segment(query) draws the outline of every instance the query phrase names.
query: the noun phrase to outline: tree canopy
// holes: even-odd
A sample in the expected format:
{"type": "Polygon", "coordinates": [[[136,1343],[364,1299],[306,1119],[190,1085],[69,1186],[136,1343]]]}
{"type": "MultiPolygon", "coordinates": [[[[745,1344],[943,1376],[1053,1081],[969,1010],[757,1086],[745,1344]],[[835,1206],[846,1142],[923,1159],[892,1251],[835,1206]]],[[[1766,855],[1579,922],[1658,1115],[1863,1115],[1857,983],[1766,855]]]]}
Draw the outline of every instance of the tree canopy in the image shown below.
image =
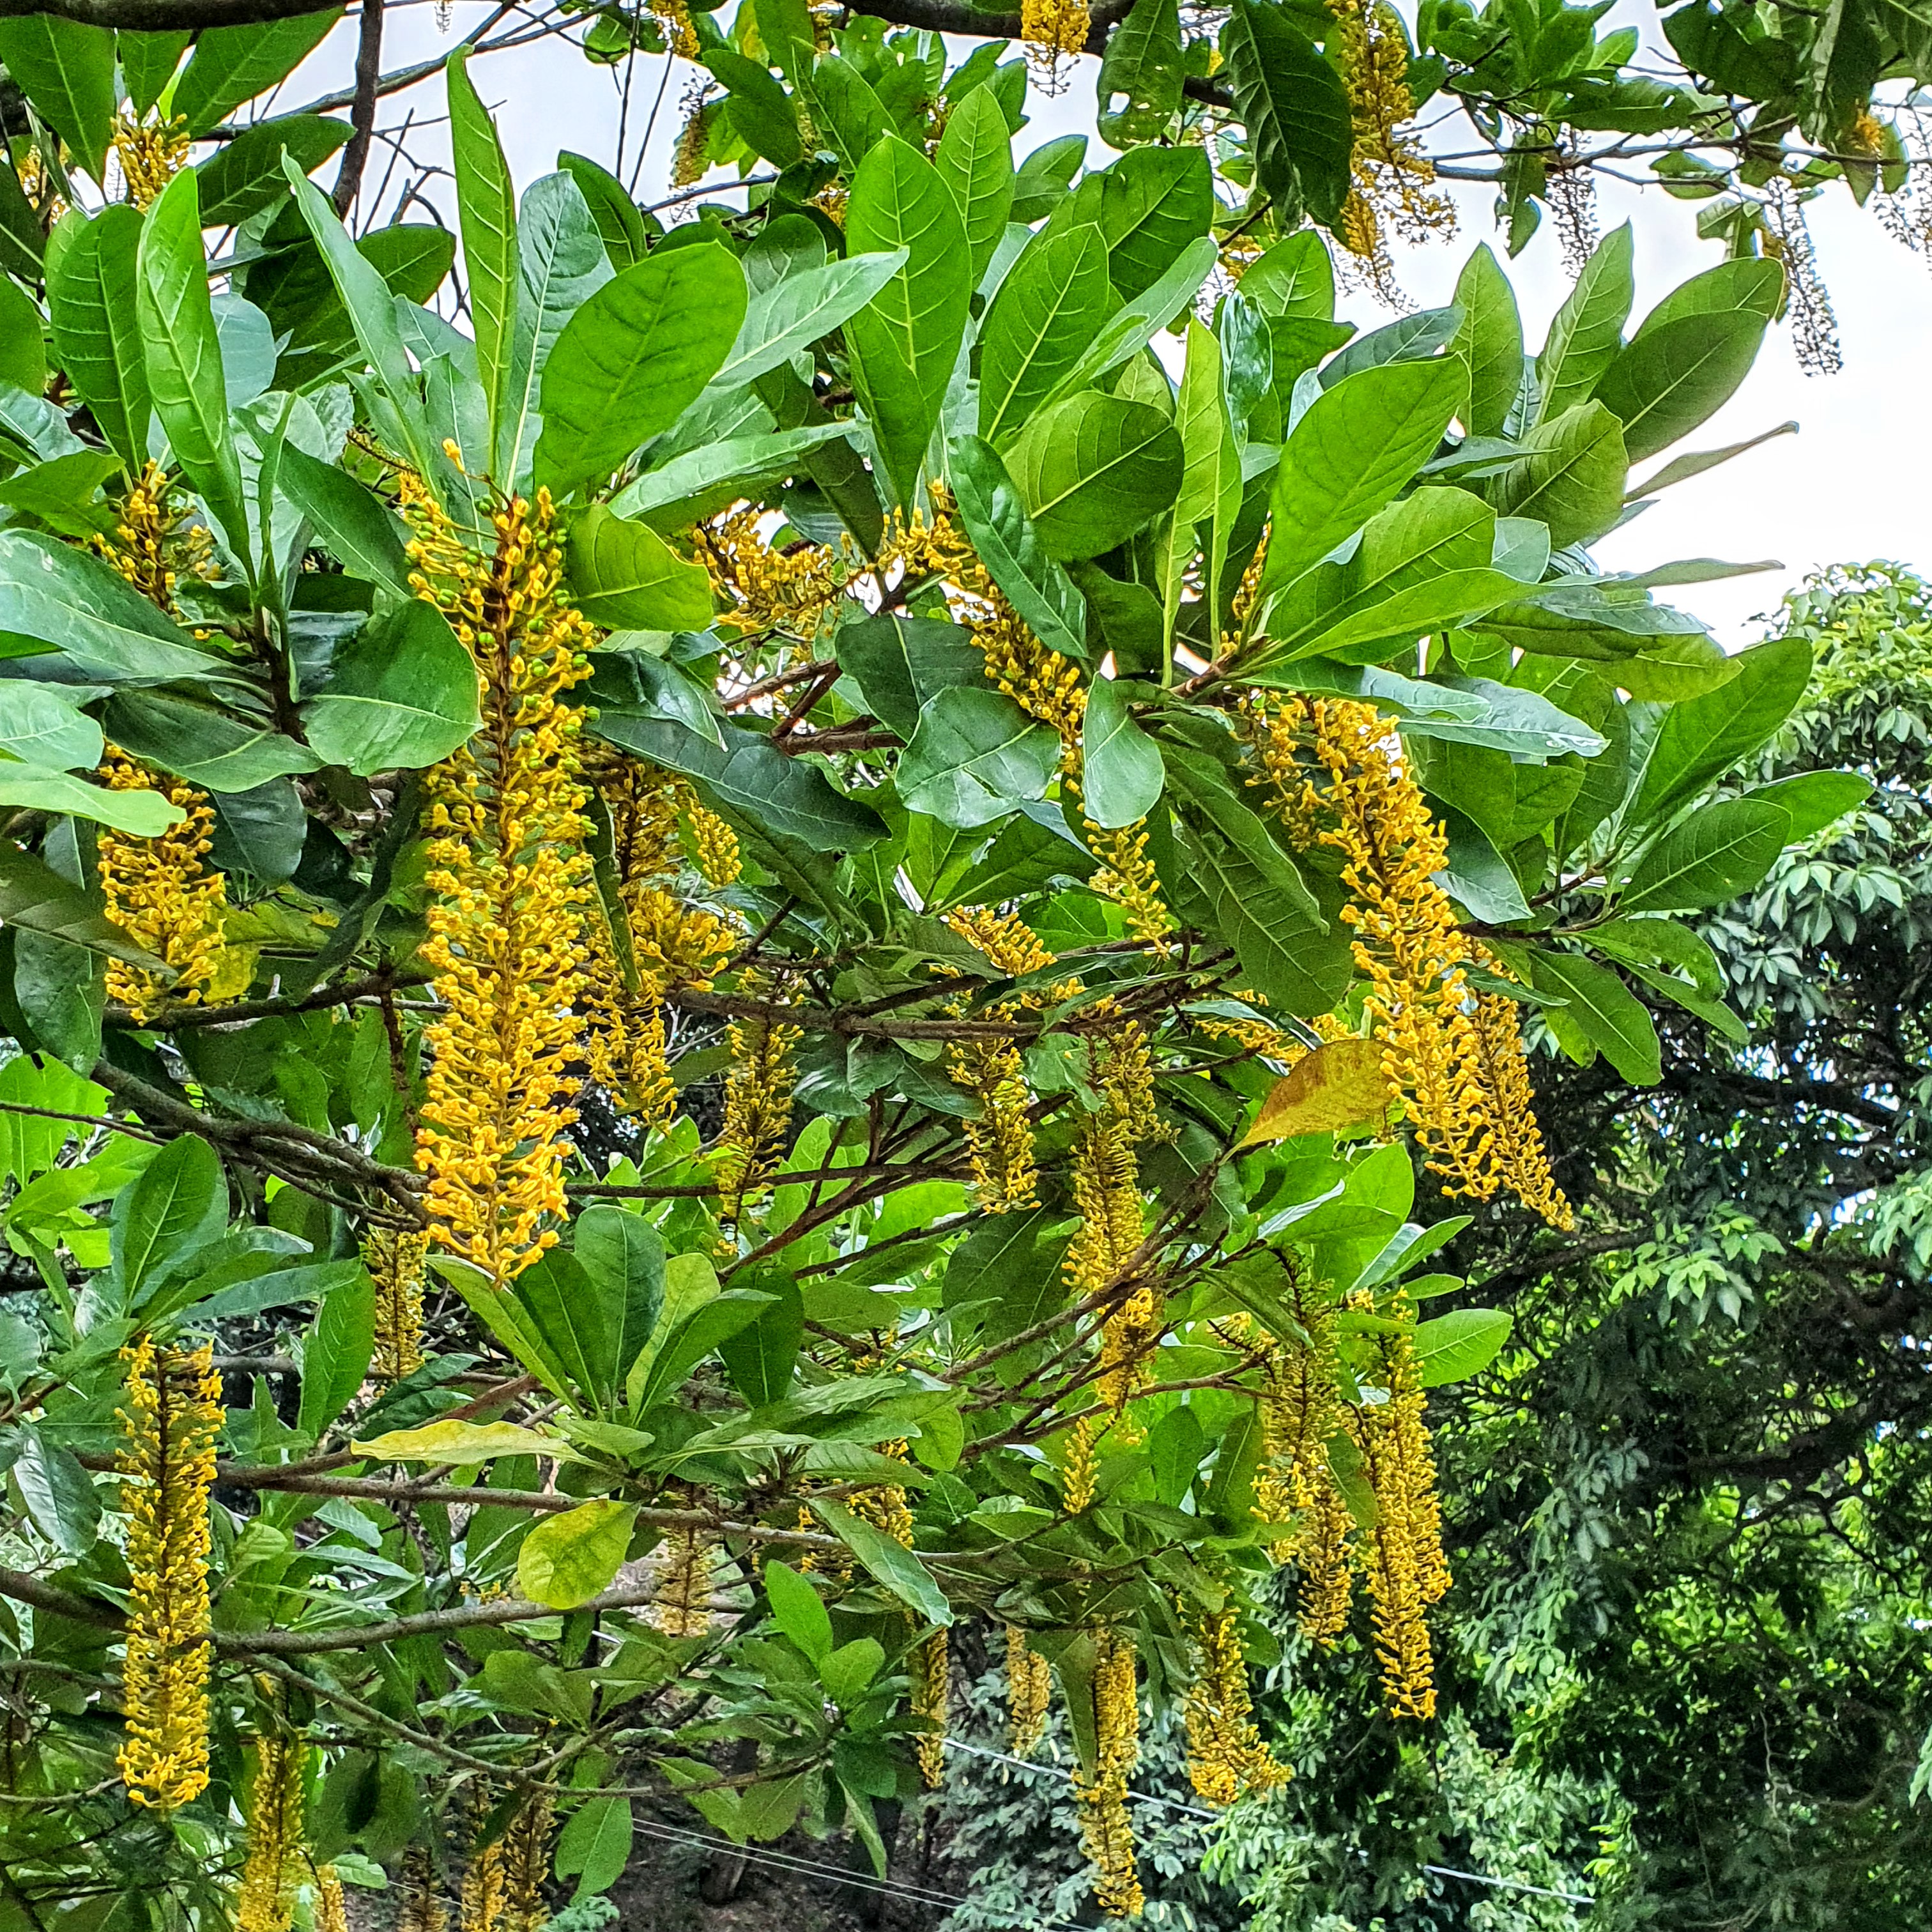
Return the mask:
{"type": "MultiPolygon", "coordinates": [[[[1868,799],[1869,772],[1755,768],[1808,689],[1802,631],[1732,657],[1658,592],[1747,568],[1696,557],[1606,574],[1588,546],[1728,451],[1672,452],[1736,391],[1788,290],[1785,266],[1744,245],[1634,320],[1632,231],[1602,237],[1534,350],[1494,253],[1470,255],[1454,304],[1362,334],[1337,321],[1329,230],[1372,265],[1382,222],[1426,210],[1426,171],[1395,131],[1415,101],[1393,14],[1302,16],[1241,0],[1195,76],[1238,103],[1244,135],[1144,121],[1104,168],[1064,142],[1013,158],[1029,64],[794,8],[665,17],[728,94],[694,106],[693,164],[754,156],[778,172],[666,232],[586,157],[518,184],[460,50],[446,64],[456,220],[350,230],[359,161],[325,195],[308,173],[368,140],[374,55],[352,118],[226,119],[303,58],[332,16],[161,37],[40,14],[0,26],[26,124],[1,178],[0,556],[0,1163],[7,1174],[5,1663],[20,1687],[0,1830],[0,1925],[343,1925],[344,1886],[390,1892],[400,1925],[525,1931],[608,1890],[646,1805],[724,1843],[848,1833],[886,1868],[880,1812],[944,1776],[952,1632],[996,1639],[1020,1744],[1063,1712],[1094,1910],[1142,1910],[1130,1792],[1144,1708],[1180,1722],[1204,1804],[1266,1795],[1286,1773],[1256,1721],[1247,1654],[1287,1592],[1302,1641],[1325,1650],[1366,1617],[1380,1702],[1408,1736],[1437,1706],[1430,1613],[1453,1574],[1426,1407],[1523,1343],[1510,1310],[1448,1264],[1532,1217],[1589,1250],[1603,1187],[1567,1112],[1539,1125],[1526,1040],[1666,1105],[1687,1039],[1746,1037],[1709,926],[1868,799]]],[[[1150,76],[1119,115],[1158,108],[1172,16],[1131,15],[1150,76]]],[[[1025,34],[1049,79],[1088,21],[1025,34]]]]}

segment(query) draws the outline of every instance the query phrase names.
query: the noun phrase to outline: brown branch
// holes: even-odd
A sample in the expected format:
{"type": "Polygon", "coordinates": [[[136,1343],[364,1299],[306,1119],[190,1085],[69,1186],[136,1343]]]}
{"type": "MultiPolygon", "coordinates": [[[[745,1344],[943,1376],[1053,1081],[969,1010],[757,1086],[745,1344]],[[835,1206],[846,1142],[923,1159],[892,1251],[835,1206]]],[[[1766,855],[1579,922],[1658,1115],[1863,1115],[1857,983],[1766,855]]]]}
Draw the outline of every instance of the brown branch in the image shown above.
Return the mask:
{"type": "Polygon", "coordinates": [[[0,1594],[51,1613],[108,1630],[118,1630],[124,1627],[124,1618],[111,1606],[85,1598],[26,1573],[9,1568],[0,1568],[0,1594]]]}
{"type": "Polygon", "coordinates": [[[351,111],[352,135],[343,154],[332,196],[338,217],[346,220],[358,194],[372,141],[381,79],[380,59],[385,0],[361,0],[358,44],[354,72],[355,94],[351,111]]]}

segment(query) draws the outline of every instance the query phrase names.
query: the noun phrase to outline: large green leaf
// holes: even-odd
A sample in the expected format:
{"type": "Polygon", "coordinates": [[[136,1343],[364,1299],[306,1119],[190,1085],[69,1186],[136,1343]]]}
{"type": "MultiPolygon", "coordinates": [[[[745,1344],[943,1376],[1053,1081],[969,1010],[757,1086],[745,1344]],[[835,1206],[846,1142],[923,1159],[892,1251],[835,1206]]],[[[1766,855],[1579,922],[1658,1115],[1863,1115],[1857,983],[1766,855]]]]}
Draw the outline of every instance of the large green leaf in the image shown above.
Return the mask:
{"type": "Polygon", "coordinates": [[[873,146],[889,132],[890,118],[876,92],[856,64],[834,53],[817,62],[808,72],[799,76],[797,87],[808,106],[821,141],[838,156],[842,172],[850,178],[873,146]]]}
{"type": "Polygon", "coordinates": [[[851,436],[855,426],[846,421],[826,421],[806,427],[726,440],[685,452],[636,478],[610,500],[608,507],[617,516],[637,518],[667,536],[688,530],[694,523],[746,500],[759,500],[759,494],[808,469],[814,452],[851,436]]]}
{"type": "Polygon", "coordinates": [[[1486,485],[1485,495],[1502,514],[1539,520],[1548,526],[1552,544],[1558,547],[1600,537],[1621,518],[1629,463],[1621,426],[1616,416],[1600,402],[1592,401],[1539,424],[1522,442],[1526,455],[1486,485]]]}
{"type": "Polygon", "coordinates": [[[782,84],[766,66],[729,47],[714,46],[705,50],[700,58],[729,92],[727,110],[733,131],[753,153],[784,170],[799,162],[804,154],[796,108],[782,84]]]}
{"type": "Polygon", "coordinates": [[[751,296],[740,334],[710,386],[716,391],[734,389],[790,362],[792,357],[842,326],[872,301],[903,265],[904,256],[896,252],[851,256],[786,273],[751,296]]]}
{"type": "Polygon", "coordinates": [[[1168,326],[1193,302],[1219,259],[1213,238],[1204,235],[1190,244],[1173,266],[1153,287],[1123,305],[1110,318],[1081,359],[1058,384],[1048,401],[1102,383],[1112,372],[1144,349],[1160,330],[1168,326]]]}
{"type": "Polygon", "coordinates": [[[1455,301],[1463,316],[1454,346],[1471,368],[1471,388],[1465,424],[1472,436],[1490,437],[1502,434],[1522,386],[1524,372],[1522,325],[1514,291],[1487,244],[1476,248],[1456,280],[1455,301]]]}
{"type": "Polygon", "coordinates": [[[910,505],[964,336],[971,290],[965,232],[950,188],[916,148],[890,135],[872,148],[853,180],[845,220],[848,254],[904,250],[906,260],[868,304],[846,324],[845,335],[855,388],[870,423],[886,473],[902,506],[910,505]]]}
{"type": "Polygon", "coordinates": [[[831,1531],[843,1541],[872,1577],[915,1612],[925,1622],[944,1626],[952,1622],[952,1613],[944,1594],[926,1567],[912,1552],[838,1502],[814,1497],[811,1506],[831,1531]]]}
{"type": "Polygon", "coordinates": [[[961,519],[982,564],[1030,628],[1048,648],[1082,662],[1086,658],[1084,600],[1061,566],[1052,560],[1024,510],[1021,497],[997,454],[980,438],[958,438],[948,446],[948,471],[961,519]]]}
{"type": "Polygon", "coordinates": [[[917,728],[921,708],[944,689],[983,684],[983,656],[963,626],[882,612],[843,626],[836,636],[836,652],[840,665],[859,686],[865,702],[880,722],[908,740],[917,728]]]}
{"type": "Polygon", "coordinates": [[[148,212],[139,241],[135,307],[145,346],[149,392],[176,461],[219,524],[233,556],[245,563],[250,553],[239,460],[229,424],[227,392],[209,294],[194,173],[187,171],[175,178],[148,212]]]}
{"type": "Polygon", "coordinates": [[[1142,143],[1158,141],[1167,133],[1182,101],[1184,67],[1178,0],[1137,0],[1126,17],[1112,28],[1102,54],[1097,80],[1098,111],[1096,125],[1101,138],[1115,148],[1130,149],[1142,143]]]}
{"type": "Polygon", "coordinates": [[[1145,817],[1160,796],[1166,780],[1160,749],[1133,719],[1120,684],[1112,680],[1097,677],[1090,686],[1083,726],[1082,782],[1083,806],[1088,818],[1105,830],[1132,826],[1145,817]]]}
{"type": "Polygon", "coordinates": [[[1311,227],[1301,230],[1270,246],[1247,268],[1239,284],[1244,299],[1269,316],[1327,322],[1334,320],[1335,284],[1333,262],[1319,230],[1311,227]]]}
{"type": "Polygon", "coordinates": [[[608,1385],[595,1379],[586,1388],[614,1406],[632,1367],[657,1327],[664,1306],[666,1262],[662,1238],[643,1216],[598,1203],[583,1210],[574,1229],[574,1255],[595,1290],[599,1352],[592,1358],[592,1370],[600,1374],[608,1363],[608,1385]]]}
{"type": "Polygon", "coordinates": [[[92,412],[105,438],[133,475],[146,460],[152,411],[145,351],[136,299],[142,218],[130,206],[114,203],[75,230],[50,267],[47,286],[51,331],[56,353],[80,398],[92,412]]]}
{"type": "Polygon", "coordinates": [[[0,682],[0,749],[14,758],[52,769],[91,770],[100,760],[104,744],[99,725],[74,706],[69,695],[57,688],[9,679],[0,682]]]}
{"type": "Polygon", "coordinates": [[[394,768],[423,769],[450,754],[478,728],[478,682],[474,661],[439,610],[414,598],[373,620],[334,654],[326,688],[302,707],[308,742],[326,763],[342,766],[363,777],[394,768]]]}
{"type": "Polygon", "coordinates": [[[1660,819],[1692,798],[1712,781],[1741,765],[1770,740],[1803,697],[1811,672],[1811,650],[1802,638],[1771,639],[1733,656],[1734,675],[1720,690],[1674,705],[1665,714],[1652,740],[1629,813],[1634,823],[1660,819]]]}
{"type": "Polygon", "coordinates": [[[277,481],[337,561],[352,575],[385,586],[400,597],[412,597],[404,528],[386,504],[336,465],[323,462],[290,442],[283,448],[277,481]]]}
{"type": "Polygon", "coordinates": [[[1208,233],[1215,212],[1212,172],[1204,149],[1190,146],[1178,148],[1142,147],[1127,153],[1101,177],[1100,220],[1109,253],[1109,272],[1114,287],[1124,299],[1132,299],[1155,286],[1194,240],[1208,233]]]}
{"type": "Polygon", "coordinates": [[[0,20],[0,59],[9,77],[97,182],[104,180],[104,157],[112,135],[116,112],[116,46],[111,30],[51,14],[32,14],[0,20]]]}
{"type": "Polygon", "coordinates": [[[1093,392],[1067,399],[1036,416],[1012,449],[1010,468],[1040,539],[1050,555],[1070,559],[1091,557],[1113,549],[1172,506],[1180,488],[1184,458],[1180,436],[1163,412],[1151,406],[1093,392]]]}
{"type": "Polygon", "coordinates": [[[110,701],[103,717],[110,739],[143,761],[179,776],[204,790],[222,794],[248,791],[278,776],[315,770],[319,762],[312,752],[257,717],[241,718],[182,692],[136,689],[119,692],[110,701]]]}
{"type": "Polygon", "coordinates": [[[1246,130],[1258,182],[1273,202],[1276,220],[1284,226],[1295,224],[1304,214],[1325,225],[1334,223],[1350,189],[1354,137],[1348,90],[1340,76],[1282,10],[1256,0],[1236,0],[1220,40],[1238,118],[1246,130]]]}
{"type": "Polygon", "coordinates": [[[524,1539],[518,1552],[517,1586],[527,1598],[557,1610],[572,1610],[609,1588],[628,1552],[638,1506],[599,1497],[538,1522],[524,1539]]]}
{"type": "Polygon", "coordinates": [[[206,29],[199,35],[193,56],[174,88],[172,112],[188,119],[190,133],[199,136],[224,120],[232,110],[278,86],[328,34],[343,15],[340,8],[268,22],[206,29]]]}
{"type": "Polygon", "coordinates": [[[1416,1325],[1412,1345],[1418,1382],[1425,1389],[1464,1380],[1480,1371],[1497,1355],[1510,1334],[1514,1318],[1505,1310],[1464,1308],[1416,1325]]]}
{"type": "Polygon", "coordinates": [[[558,337],[543,374],[540,394],[544,426],[536,449],[536,476],[566,491],[617,468],[644,442],[669,427],[696,399],[728,354],[744,320],[748,297],[742,271],[727,250],[707,244],[654,255],[607,283],[578,309],[558,337]]]}
{"type": "Polygon", "coordinates": [[[713,609],[710,580],[703,566],[681,556],[649,526],[614,514],[603,505],[592,505],[572,520],[566,548],[566,574],[577,605],[592,621],[609,628],[654,631],[701,630],[710,622],[713,609]]]}
{"type": "Polygon", "coordinates": [[[1537,991],[1562,998],[1565,1018],[1574,1024],[1592,1046],[1601,1052],[1622,1077],[1636,1085],[1655,1085],[1661,1078],[1660,1049],[1649,1014],[1614,971],[1571,952],[1538,950],[1533,955],[1533,982],[1537,991]]]}
{"type": "Polygon", "coordinates": [[[1306,411],[1284,446],[1272,497],[1270,537],[1259,591],[1261,602],[1310,569],[1388,504],[1437,448],[1450,421],[1466,404],[1468,371],[1460,358],[1392,363],[1360,370],[1324,392],[1306,411]]]}
{"type": "Polygon", "coordinates": [[[1742,309],[1726,312],[1686,314],[1639,334],[1606,369],[1597,387],[1596,398],[1622,422],[1628,458],[1634,462],[1655,454],[1705,422],[1734,394],[1753,366],[1767,323],[1756,310],[1742,309]]]}
{"type": "Polygon", "coordinates": [[[899,796],[908,809],[931,814],[946,825],[969,830],[1008,815],[1024,802],[1042,799],[1058,766],[1060,746],[1056,734],[1035,723],[1009,697],[986,688],[956,688],[941,691],[926,704],[897,771],[899,796]]]}
{"type": "Polygon", "coordinates": [[[1095,224],[1082,224],[1047,234],[1026,250],[1001,284],[980,331],[980,434],[997,449],[1010,443],[1090,347],[1096,333],[1115,308],[1104,237],[1095,224]]]}
{"type": "Polygon", "coordinates": [[[98,898],[60,875],[42,860],[0,838],[0,923],[30,931],[105,957],[115,958],[171,978],[172,972],[158,958],[140,947],[102,915],[98,898]]]}
{"type": "Polygon", "coordinates": [[[643,214],[617,178],[589,157],[562,149],[556,154],[558,168],[572,176],[589,208],[613,268],[619,271],[643,260],[649,251],[648,237],[643,214]]]}
{"type": "Polygon", "coordinates": [[[989,88],[975,88],[953,107],[933,156],[934,166],[952,194],[966,237],[970,286],[977,288],[1006,230],[1013,200],[1014,175],[1010,132],[1004,113],[989,88]]]}
{"type": "Polygon", "coordinates": [[[278,201],[287,191],[280,159],[284,151],[294,157],[305,173],[312,172],[347,141],[352,132],[348,122],[332,116],[310,113],[285,116],[258,122],[224,145],[198,166],[200,212],[205,230],[236,226],[278,201]]]}
{"type": "Polygon", "coordinates": [[[1669,832],[1644,854],[1634,870],[1618,903],[1624,913],[1701,910],[1725,904],[1761,883],[1790,836],[1790,818],[1780,806],[1767,800],[1732,800],[1706,805],[1669,832]]]}
{"type": "Polygon", "coordinates": [[[1604,238],[1592,254],[1553,321],[1536,365],[1540,394],[1538,422],[1548,422],[1586,401],[1622,346],[1622,332],[1634,301],[1634,236],[1628,221],[1604,238]]]}
{"type": "Polygon", "coordinates": [[[147,789],[118,790],[92,784],[67,770],[9,759],[0,760],[0,808],[22,809],[67,814],[107,825],[142,838],[155,838],[179,822],[184,814],[159,793],[147,789]]]}
{"type": "Polygon", "coordinates": [[[227,1186],[219,1157],[206,1139],[192,1133],[179,1136],[164,1148],[135,1181],[111,1219],[111,1255],[130,1307],[137,1308],[149,1283],[158,1286],[196,1250],[215,1239],[226,1227],[229,1207],[227,1186]]]}
{"type": "Polygon", "coordinates": [[[1159,549],[1166,652],[1170,652],[1189,572],[1198,545],[1203,554],[1203,572],[1208,605],[1217,613],[1222,607],[1220,579],[1243,495],[1240,452],[1226,402],[1221,349],[1213,332],[1196,318],[1186,328],[1184,364],[1174,414],[1184,456],[1183,474],[1166,542],[1159,549]]]}
{"type": "Polygon", "coordinates": [[[1632,340],[1637,340],[1675,321],[1692,316],[1714,316],[1741,311],[1754,313],[1768,321],[1775,319],[1784,296],[1786,278],[1783,263],[1766,256],[1744,256],[1718,265],[1678,284],[1646,315],[1632,340]]]}
{"type": "Polygon", "coordinates": [[[520,278],[514,190],[495,127],[467,73],[467,46],[452,53],[446,68],[458,216],[468,281],[469,304],[478,372],[488,413],[492,449],[501,448],[511,351],[517,325],[520,278]]]}
{"type": "Polygon", "coordinates": [[[0,381],[32,395],[40,395],[46,386],[47,369],[42,320],[38,306],[18,284],[8,280],[0,286],[0,381]]]}
{"type": "Polygon", "coordinates": [[[304,1433],[316,1440],[336,1421],[366,1380],[374,1352],[375,1302],[374,1285],[365,1270],[327,1294],[304,1348],[298,1426],[304,1433]]]}
{"type": "Polygon", "coordinates": [[[116,33],[116,44],[128,101],[136,116],[145,117],[174,76],[194,38],[193,30],[134,31],[123,29],[116,33]]]}

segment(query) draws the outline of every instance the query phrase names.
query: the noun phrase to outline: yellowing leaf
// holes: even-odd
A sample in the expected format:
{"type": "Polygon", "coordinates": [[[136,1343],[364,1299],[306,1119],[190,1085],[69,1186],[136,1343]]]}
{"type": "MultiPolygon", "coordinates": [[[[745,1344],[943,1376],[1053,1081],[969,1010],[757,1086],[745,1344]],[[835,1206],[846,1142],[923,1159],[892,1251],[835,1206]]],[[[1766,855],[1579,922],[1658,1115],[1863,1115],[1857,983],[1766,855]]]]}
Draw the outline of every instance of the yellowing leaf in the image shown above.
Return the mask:
{"type": "Polygon", "coordinates": [[[637,1508],[606,1498],[595,1499],[539,1522],[526,1537],[519,1553],[517,1571],[518,1586],[531,1600],[559,1610],[574,1609],[608,1588],[628,1552],[637,1508]]]}
{"type": "Polygon", "coordinates": [[[442,1421],[415,1429],[390,1432],[373,1439],[352,1443],[355,1453],[388,1460],[469,1466],[501,1455],[535,1455],[570,1461],[580,1460],[561,1438],[506,1422],[477,1424],[460,1421],[442,1421]]]}
{"type": "Polygon", "coordinates": [[[1383,1072],[1380,1046],[1371,1040],[1347,1039],[1319,1046],[1276,1083],[1264,1101],[1256,1118],[1240,1144],[1244,1147],[1322,1132],[1338,1132],[1374,1120],[1386,1110],[1391,1100],[1383,1072]]]}

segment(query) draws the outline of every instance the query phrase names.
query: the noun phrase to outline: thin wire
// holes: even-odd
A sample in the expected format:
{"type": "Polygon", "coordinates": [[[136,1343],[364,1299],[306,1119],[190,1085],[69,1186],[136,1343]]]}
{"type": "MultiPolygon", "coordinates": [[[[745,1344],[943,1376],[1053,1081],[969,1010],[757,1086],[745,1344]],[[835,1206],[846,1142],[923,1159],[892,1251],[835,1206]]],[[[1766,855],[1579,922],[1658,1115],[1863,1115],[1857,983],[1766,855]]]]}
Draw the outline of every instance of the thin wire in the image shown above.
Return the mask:
{"type": "Polygon", "coordinates": [[[1433,1864],[1424,1864],[1420,1869],[1427,1873],[1455,1878],[1490,1886],[1504,1888],[1538,1896],[1588,1905],[1594,1904],[1594,1898],[1588,1895],[1538,1887],[1524,1882],[1469,1873],[1433,1864]]]}

